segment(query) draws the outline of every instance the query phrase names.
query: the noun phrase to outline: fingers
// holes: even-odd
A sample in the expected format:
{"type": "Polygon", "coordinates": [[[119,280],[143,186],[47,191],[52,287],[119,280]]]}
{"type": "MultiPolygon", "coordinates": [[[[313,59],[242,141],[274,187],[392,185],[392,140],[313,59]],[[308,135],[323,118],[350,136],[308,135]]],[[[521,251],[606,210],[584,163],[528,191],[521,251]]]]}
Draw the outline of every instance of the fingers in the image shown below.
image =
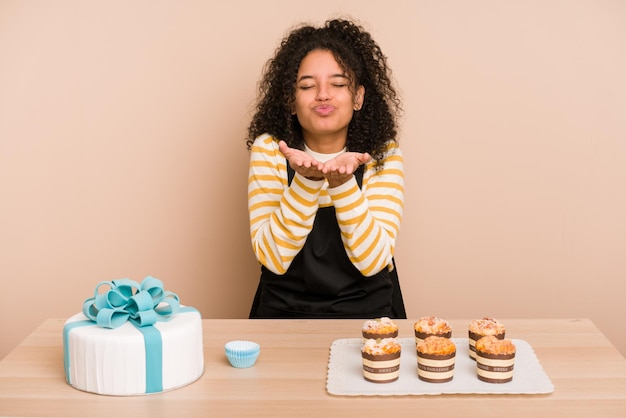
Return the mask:
{"type": "Polygon", "coordinates": [[[336,172],[340,174],[352,174],[360,165],[368,163],[373,158],[367,153],[346,152],[330,160],[325,163],[323,171],[325,174],[333,172],[336,172]]]}
{"type": "Polygon", "coordinates": [[[306,177],[311,177],[315,178],[319,177],[323,177],[322,171],[324,164],[316,160],[304,151],[289,147],[285,142],[281,140],[278,145],[279,146],[279,150],[285,157],[292,168],[300,174],[306,177]]]}
{"type": "Polygon", "coordinates": [[[286,154],[291,148],[287,145],[285,141],[281,140],[280,140],[278,145],[279,147],[279,151],[284,154],[286,154]]]}
{"type": "Polygon", "coordinates": [[[281,140],[279,143],[279,151],[284,155],[287,160],[291,161],[293,157],[297,155],[297,150],[290,148],[285,142],[281,140]]]}
{"type": "Polygon", "coordinates": [[[372,159],[371,155],[368,153],[363,153],[362,155],[361,153],[360,164],[365,164],[371,161],[372,159]]]}
{"type": "Polygon", "coordinates": [[[327,174],[335,173],[344,174],[352,174],[356,169],[359,165],[354,165],[350,163],[343,165],[339,165],[335,163],[331,163],[330,161],[323,165],[322,173],[327,174]]]}
{"type": "Polygon", "coordinates": [[[330,180],[331,178],[344,180],[350,177],[356,171],[359,166],[369,162],[373,159],[369,153],[346,152],[324,163],[317,161],[304,151],[298,149],[290,148],[285,142],[281,140],[278,145],[280,151],[288,161],[289,165],[297,172],[305,177],[314,178],[325,177],[330,180]]]}

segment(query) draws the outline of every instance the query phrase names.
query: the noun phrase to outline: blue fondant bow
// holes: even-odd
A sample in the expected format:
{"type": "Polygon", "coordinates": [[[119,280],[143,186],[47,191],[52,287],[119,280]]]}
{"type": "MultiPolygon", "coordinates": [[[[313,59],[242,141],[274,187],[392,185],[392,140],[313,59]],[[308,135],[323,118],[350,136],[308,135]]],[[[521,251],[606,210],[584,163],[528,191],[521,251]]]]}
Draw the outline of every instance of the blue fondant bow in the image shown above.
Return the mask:
{"type": "Polygon", "coordinates": [[[167,321],[179,312],[180,308],[179,299],[176,294],[163,290],[163,282],[151,276],[147,276],[140,284],[130,279],[124,279],[100,282],[95,288],[94,297],[86,300],[83,305],[83,311],[84,315],[99,326],[106,328],[116,328],[128,321],[139,327],[143,327],[155,324],[158,321],[167,321]],[[101,286],[110,286],[108,291],[100,293],[101,286]]]}

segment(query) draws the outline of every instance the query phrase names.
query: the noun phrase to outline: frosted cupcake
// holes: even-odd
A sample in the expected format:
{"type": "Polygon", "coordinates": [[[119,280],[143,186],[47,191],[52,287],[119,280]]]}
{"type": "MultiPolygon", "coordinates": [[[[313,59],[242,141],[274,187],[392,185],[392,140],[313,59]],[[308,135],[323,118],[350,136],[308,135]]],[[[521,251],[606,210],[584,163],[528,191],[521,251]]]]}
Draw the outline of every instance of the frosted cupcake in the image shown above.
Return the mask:
{"type": "Polygon", "coordinates": [[[482,381],[493,383],[503,383],[510,382],[513,377],[516,347],[511,340],[503,339],[499,339],[494,336],[484,336],[476,342],[476,353],[477,377],[482,381]]]}
{"type": "Polygon", "coordinates": [[[504,339],[505,335],[505,326],[495,319],[486,317],[484,318],[475,320],[470,323],[468,328],[469,340],[469,357],[475,360],[476,355],[475,352],[476,351],[475,347],[476,341],[485,336],[494,336],[499,339],[504,339]]]}
{"type": "Polygon", "coordinates": [[[446,320],[432,316],[424,317],[417,320],[414,324],[415,343],[417,344],[430,336],[435,336],[447,338],[450,338],[452,334],[452,329],[450,325],[446,320]]]}
{"type": "Polygon", "coordinates": [[[377,340],[371,339],[367,339],[362,347],[363,374],[366,381],[377,383],[387,383],[395,381],[399,378],[401,350],[401,346],[396,338],[386,338],[377,340]]]}
{"type": "Polygon", "coordinates": [[[377,339],[394,338],[398,337],[398,326],[395,321],[387,317],[383,317],[365,321],[362,326],[362,336],[364,340],[371,339],[377,339]]]}
{"type": "Polygon", "coordinates": [[[418,376],[420,380],[433,383],[443,383],[453,380],[454,374],[456,348],[455,344],[448,338],[435,336],[431,336],[419,342],[416,346],[417,354],[418,376]]]}

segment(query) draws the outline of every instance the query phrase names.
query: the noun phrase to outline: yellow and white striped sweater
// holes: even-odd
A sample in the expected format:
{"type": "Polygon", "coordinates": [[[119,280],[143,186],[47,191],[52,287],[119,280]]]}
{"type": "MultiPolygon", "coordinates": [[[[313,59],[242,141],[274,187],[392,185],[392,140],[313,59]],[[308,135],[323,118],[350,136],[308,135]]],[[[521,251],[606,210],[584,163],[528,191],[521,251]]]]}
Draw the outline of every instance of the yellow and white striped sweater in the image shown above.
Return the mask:
{"type": "Polygon", "coordinates": [[[304,244],[312,227],[318,207],[334,206],[344,246],[351,261],[364,276],[372,276],[386,267],[392,268],[392,258],[403,210],[404,198],[404,177],[402,154],[396,143],[390,141],[382,170],[375,171],[372,161],[366,165],[360,190],[355,178],[337,187],[329,189],[327,181],[310,180],[296,173],[289,187],[286,160],[278,148],[278,141],[268,134],[257,137],[251,149],[248,185],[248,204],[251,238],[254,253],[261,264],[276,274],[284,274],[304,244]]]}

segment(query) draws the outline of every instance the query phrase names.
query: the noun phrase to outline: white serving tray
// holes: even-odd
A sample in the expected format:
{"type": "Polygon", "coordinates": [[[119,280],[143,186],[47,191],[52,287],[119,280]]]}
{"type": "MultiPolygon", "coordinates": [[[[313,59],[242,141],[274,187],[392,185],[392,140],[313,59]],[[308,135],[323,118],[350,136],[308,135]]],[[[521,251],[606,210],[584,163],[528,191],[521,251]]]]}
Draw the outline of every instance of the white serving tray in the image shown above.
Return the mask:
{"type": "Polygon", "coordinates": [[[516,354],[513,379],[511,382],[495,384],[481,381],[477,378],[475,361],[469,358],[468,338],[451,338],[457,348],[454,377],[451,382],[439,383],[428,383],[419,379],[417,373],[417,358],[414,338],[398,338],[402,348],[399,380],[389,383],[373,383],[365,380],[362,373],[361,338],[335,339],[330,348],[327,382],[326,388],[329,394],[336,395],[429,395],[452,394],[546,394],[554,391],[554,386],[543,370],[531,346],[525,340],[511,339],[516,347],[516,354]]]}

